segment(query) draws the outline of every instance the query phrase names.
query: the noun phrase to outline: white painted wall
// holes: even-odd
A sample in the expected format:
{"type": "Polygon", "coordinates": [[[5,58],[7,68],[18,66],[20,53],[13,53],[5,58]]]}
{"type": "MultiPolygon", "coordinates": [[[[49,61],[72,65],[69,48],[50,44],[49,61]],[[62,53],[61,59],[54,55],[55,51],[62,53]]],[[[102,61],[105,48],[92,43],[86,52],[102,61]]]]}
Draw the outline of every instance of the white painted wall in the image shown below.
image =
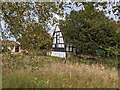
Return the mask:
{"type": "Polygon", "coordinates": [[[66,58],[66,52],[62,52],[52,51],[51,54],[51,56],[61,57],[62,58],[66,58]]]}
{"type": "MultiPolygon", "coordinates": [[[[55,51],[51,51],[51,54],[49,55],[57,57],[66,58],[66,52],[61,52],[55,51]]],[[[55,25],[53,32],[55,31],[60,31],[60,27],[59,29],[59,27],[55,25]]],[[[60,45],[62,44],[57,44],[57,48],[62,48],[60,47],[65,48],[65,45],[64,44],[60,45]]],[[[61,37],[57,42],[60,43],[64,43],[63,37],[62,39],[61,37]]],[[[52,47],[55,47],[54,43],[55,44],[56,44],[56,38],[55,38],[53,40],[54,45],[53,43],[52,47]]],[[[59,32],[59,34],[58,39],[59,37],[59,36],[62,37],[62,33],[60,32],[59,32]]],[[[58,33],[56,33],[55,32],[54,37],[56,37],[56,36],[58,33]]],[[[53,34],[54,33],[51,33],[51,37],[53,34]]]]}

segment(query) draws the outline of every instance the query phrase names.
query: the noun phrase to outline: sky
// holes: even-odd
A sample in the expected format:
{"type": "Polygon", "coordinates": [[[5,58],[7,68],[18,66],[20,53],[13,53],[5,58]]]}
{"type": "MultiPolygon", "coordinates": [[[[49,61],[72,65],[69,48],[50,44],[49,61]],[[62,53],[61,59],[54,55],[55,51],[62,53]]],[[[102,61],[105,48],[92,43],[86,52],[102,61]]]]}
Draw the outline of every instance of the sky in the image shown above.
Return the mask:
{"type": "MultiPolygon", "coordinates": [[[[116,21],[118,21],[118,17],[114,17],[116,16],[112,13],[114,12],[109,13],[111,14],[108,13],[104,14],[108,17],[109,17],[110,20],[112,18],[116,21]]],[[[71,4],[71,6],[73,9],[74,10],[78,11],[85,8],[84,7],[82,4],[80,7],[78,7],[74,4],[71,4]]],[[[107,11],[112,11],[112,7],[112,6],[108,4],[107,7],[106,11],[109,12],[107,11]]],[[[65,8],[65,13],[70,14],[70,12],[73,11],[69,8],[65,8]]],[[[3,29],[4,31],[5,29],[5,24],[3,20],[0,22],[3,29]]],[[[55,24],[54,26],[49,25],[50,28],[51,26],[51,30],[48,32],[51,33],[54,31],[55,24]]],[[[52,15],[59,20],[60,19],[62,19],[56,14],[52,15]]],[[[102,8],[104,7],[100,6],[96,9],[99,9],[100,11],[104,9],[102,8]]],[[[9,38],[9,40],[17,41],[16,40],[16,39],[12,37],[13,38],[9,38]]],[[[0,36],[2,36],[1,34],[0,32],[0,36]]],[[[69,1],[68,0],[68,2],[69,2],[69,1]]],[[[37,18],[36,19],[37,21],[37,18]]],[[[8,31],[8,33],[9,33],[9,32],[8,31]]],[[[0,38],[1,40],[1,37],[0,38]]]]}
{"type": "MultiPolygon", "coordinates": [[[[107,17],[109,17],[109,19],[113,18],[113,20],[118,21],[119,19],[117,16],[116,18],[113,12],[112,13],[113,8],[112,10],[112,5],[107,4],[107,9],[105,9],[107,13],[104,15],[107,17]],[[112,11],[111,12],[109,15],[108,11],[112,11]]],[[[71,7],[76,11],[78,11],[84,9],[84,6],[82,5],[79,7],[78,7],[74,4],[72,4],[71,7]]],[[[68,14],[70,14],[71,11],[73,11],[69,8],[65,8],[65,12],[68,14]]],[[[49,33],[53,33],[55,25],[53,26],[51,26],[51,31],[50,29],[49,33]]],[[[54,17],[58,18],[56,19],[62,19],[58,16],[60,15],[55,14],[54,17]]],[[[96,8],[99,9],[101,11],[104,9],[102,8],[104,7],[100,6],[96,8]]]]}

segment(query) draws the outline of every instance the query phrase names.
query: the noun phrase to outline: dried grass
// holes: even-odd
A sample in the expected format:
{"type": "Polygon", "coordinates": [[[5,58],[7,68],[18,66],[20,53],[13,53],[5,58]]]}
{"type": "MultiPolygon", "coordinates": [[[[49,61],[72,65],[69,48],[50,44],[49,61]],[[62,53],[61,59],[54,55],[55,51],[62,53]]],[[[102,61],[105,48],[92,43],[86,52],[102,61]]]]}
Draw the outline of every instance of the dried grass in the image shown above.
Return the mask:
{"type": "Polygon", "coordinates": [[[8,57],[10,58],[3,57],[3,64],[4,62],[3,71],[4,76],[3,79],[3,87],[8,88],[12,87],[13,89],[14,87],[21,88],[19,87],[26,88],[30,87],[39,88],[47,88],[45,87],[54,88],[117,88],[118,86],[118,73],[116,68],[115,67],[111,68],[106,67],[102,65],[94,64],[89,65],[87,64],[77,63],[73,64],[69,62],[65,63],[64,63],[58,60],[62,60],[59,58],[48,57],[36,56],[32,57],[28,56],[21,56],[19,57],[8,57]]]}

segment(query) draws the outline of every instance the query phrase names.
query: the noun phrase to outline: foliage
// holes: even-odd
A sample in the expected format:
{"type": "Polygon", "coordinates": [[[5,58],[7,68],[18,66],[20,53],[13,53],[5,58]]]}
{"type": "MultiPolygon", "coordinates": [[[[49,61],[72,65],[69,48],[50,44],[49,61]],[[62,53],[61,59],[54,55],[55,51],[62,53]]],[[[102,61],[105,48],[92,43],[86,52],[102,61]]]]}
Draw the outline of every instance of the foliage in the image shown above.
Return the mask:
{"type": "Polygon", "coordinates": [[[52,39],[50,35],[41,27],[43,26],[36,23],[29,23],[31,24],[27,24],[27,28],[25,28],[21,34],[21,37],[17,40],[23,45],[25,49],[32,50],[38,50],[39,51],[41,49],[50,49],[52,43],[52,39]]]}
{"type": "MultiPolygon", "coordinates": [[[[7,2],[9,3],[5,2],[7,3],[3,3],[2,8],[3,16],[3,20],[6,22],[8,26],[6,26],[6,31],[2,31],[3,35],[3,40],[5,36],[6,39],[6,37],[5,32],[9,32],[10,29],[10,33],[9,37],[11,37],[13,35],[14,38],[15,36],[15,39],[23,45],[23,47],[30,50],[30,49],[34,50],[33,49],[37,50],[41,48],[46,49],[48,49],[51,45],[50,46],[51,42],[51,38],[50,37],[46,32],[44,28],[41,23],[41,22],[46,23],[42,21],[44,21],[50,17],[50,13],[45,13],[44,11],[49,12],[47,8],[43,8],[45,9],[42,11],[42,8],[46,6],[46,4],[44,3],[32,3],[27,2],[22,3],[14,2],[16,3],[7,2]],[[39,15],[37,14],[39,21],[39,23],[36,22],[35,17],[37,12],[39,12],[39,15]],[[37,6],[35,7],[34,4],[37,6]],[[37,10],[35,10],[36,8],[37,7],[37,10]]],[[[50,3],[49,5],[54,5],[50,3]]]]}
{"type": "MultiPolygon", "coordinates": [[[[29,32],[32,32],[34,28],[35,36],[40,37],[41,35],[37,34],[40,32],[44,37],[43,33],[41,33],[41,31],[48,29],[47,25],[48,23],[52,23],[52,18],[54,23],[53,14],[59,14],[57,15],[63,16],[64,12],[62,11],[66,8],[70,8],[69,9],[73,10],[72,4],[76,4],[78,6],[82,5],[78,3],[68,2],[70,3],[62,2],[50,2],[52,3],[46,2],[9,2],[5,2],[3,3],[2,4],[2,14],[1,16],[3,21],[5,21],[5,28],[2,29],[2,38],[5,39],[11,37],[15,37],[16,40],[25,45],[24,47],[29,43],[28,47],[32,48],[36,46],[33,45],[38,45],[37,47],[39,47],[39,45],[38,42],[33,44],[32,44],[31,40],[33,41],[35,38],[32,33],[30,34],[29,32]],[[25,40],[29,41],[27,42],[23,41],[25,40]],[[29,31],[28,33],[25,32],[29,31]],[[7,35],[8,34],[10,35],[7,35]]],[[[82,18],[76,21],[75,25],[72,25],[76,27],[78,23],[76,22],[80,20],[81,20],[81,25],[83,24],[85,25],[80,27],[83,28],[84,28],[84,33],[88,34],[90,32],[91,32],[87,37],[90,35],[94,35],[91,37],[102,39],[100,44],[99,47],[98,44],[98,40],[93,40],[92,39],[93,38],[86,38],[86,36],[82,35],[80,40],[83,38],[92,42],[88,44],[88,42],[84,41],[84,40],[78,43],[77,43],[77,47],[81,48],[85,45],[85,49],[84,47],[85,52],[89,51],[89,53],[93,53],[98,52],[99,52],[98,54],[106,50],[101,50],[103,49],[108,48],[106,43],[113,40],[111,40],[111,39],[106,42],[105,42],[108,38],[105,37],[107,36],[103,36],[105,33],[101,31],[100,33],[99,31],[98,27],[103,27],[101,28],[108,31],[106,31],[106,35],[112,35],[109,33],[112,32],[114,34],[114,30],[113,32],[110,31],[110,32],[108,30],[110,27],[112,26],[108,26],[107,19],[105,18],[104,17],[102,13],[98,15],[98,12],[91,7],[87,6],[89,4],[96,4],[96,6],[101,5],[106,8],[106,3],[92,3],[88,2],[90,3],[82,3],[86,9],[85,11],[80,11],[80,13],[83,12],[85,12],[80,16],[85,18],[83,19],[87,19],[82,21],[82,18]],[[87,33],[86,33],[86,29],[87,29],[89,28],[88,33],[87,33]],[[104,21],[102,23],[102,19],[101,19],[102,17],[104,21]],[[96,28],[96,34],[94,31],[96,28]],[[91,48],[94,51],[91,52],[91,48]],[[99,32],[100,34],[101,35],[97,35],[99,32]],[[102,43],[106,45],[101,45],[102,43]],[[93,17],[96,15],[96,18],[93,17]],[[92,47],[89,49],[87,48],[92,47]],[[93,44],[94,41],[94,46],[93,44]],[[86,43],[84,44],[81,43],[86,43]],[[94,50],[96,50],[97,48],[97,51],[94,50]],[[107,29],[105,28],[109,28],[107,29]],[[108,32],[109,32],[108,34],[107,33],[108,32]],[[81,47],[78,46],[80,46],[81,45],[81,47]],[[96,37],[97,36],[99,37],[96,37]]],[[[118,2],[116,6],[113,5],[114,10],[113,8],[114,13],[116,13],[117,9],[119,6],[118,2]]],[[[76,39],[71,43],[77,42],[76,39]]],[[[35,41],[37,40],[39,41],[42,39],[38,39],[38,37],[35,41]]],[[[75,28],[70,31],[72,33],[75,28]]],[[[50,42],[45,42],[51,39],[47,40],[44,42],[48,43],[50,42]]],[[[112,22],[108,24],[114,24],[112,22]]],[[[74,11],[71,13],[75,13],[74,11]]],[[[69,16],[68,14],[67,19],[69,16]]],[[[78,35],[78,33],[75,34],[78,35]]],[[[112,41],[111,43],[109,44],[113,43],[112,41]]],[[[109,19],[108,22],[110,21],[109,19]]],[[[70,38],[72,37],[71,35],[70,38]]],[[[118,15],[117,13],[116,15],[118,15]]],[[[110,51],[109,49],[108,51],[110,51]]],[[[72,15],[71,16],[72,18],[72,15]]],[[[77,19],[77,16],[76,17],[77,19]]]]}
{"type": "Polygon", "coordinates": [[[26,49],[35,49],[39,47],[47,48],[50,47],[49,45],[51,38],[47,35],[46,34],[46,27],[48,23],[47,21],[48,21],[53,17],[52,13],[55,12],[59,13],[59,12],[58,8],[60,4],[58,2],[58,7],[55,5],[57,5],[56,3],[40,2],[8,2],[4,2],[6,3],[2,3],[2,19],[5,23],[5,28],[2,29],[2,33],[3,37],[1,38],[5,39],[10,37],[14,37],[16,40],[17,41],[21,43],[26,49]]]}
{"type": "Polygon", "coordinates": [[[105,52],[105,56],[107,52],[108,54],[108,50],[106,50],[110,47],[114,47],[117,44],[114,39],[116,32],[117,26],[115,22],[111,20],[110,20],[102,13],[96,10],[91,3],[87,3],[89,4],[85,4],[85,10],[76,11],[72,11],[70,15],[67,15],[66,20],[63,22],[61,21],[60,27],[62,31],[65,38],[66,43],[71,44],[77,48],[79,52],[87,54],[94,54],[99,55],[98,51],[102,53],[102,51],[105,52]]]}

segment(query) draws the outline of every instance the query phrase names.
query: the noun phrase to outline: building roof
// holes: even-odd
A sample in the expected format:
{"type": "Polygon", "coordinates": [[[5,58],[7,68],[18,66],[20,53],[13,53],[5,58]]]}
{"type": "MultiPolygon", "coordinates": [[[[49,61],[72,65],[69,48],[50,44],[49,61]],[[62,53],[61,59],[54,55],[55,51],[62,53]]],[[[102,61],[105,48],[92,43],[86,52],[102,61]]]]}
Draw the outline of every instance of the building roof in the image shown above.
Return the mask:
{"type": "Polygon", "coordinates": [[[56,31],[60,31],[60,29],[58,25],[59,24],[55,24],[48,33],[51,35],[49,36],[53,36],[54,32],[56,31]]]}
{"type": "Polygon", "coordinates": [[[10,46],[11,47],[19,45],[17,42],[9,40],[2,40],[1,43],[2,41],[2,46],[10,46]]]}

